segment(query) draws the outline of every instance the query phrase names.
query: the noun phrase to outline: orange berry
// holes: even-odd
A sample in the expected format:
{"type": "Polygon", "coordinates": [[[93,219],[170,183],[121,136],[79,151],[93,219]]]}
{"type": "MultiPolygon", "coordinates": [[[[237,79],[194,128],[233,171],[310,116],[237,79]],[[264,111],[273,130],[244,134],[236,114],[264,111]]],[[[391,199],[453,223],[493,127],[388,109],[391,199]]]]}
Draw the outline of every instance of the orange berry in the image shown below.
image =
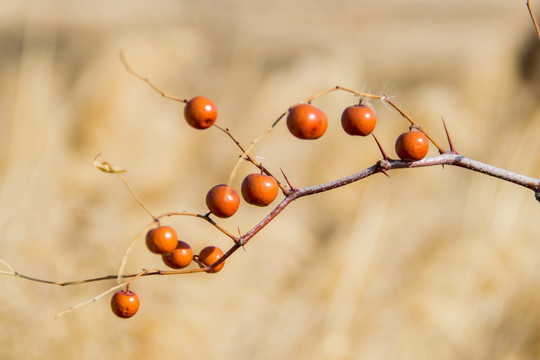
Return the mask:
{"type": "Polygon", "coordinates": [[[404,161],[417,161],[423,159],[426,155],[428,151],[429,147],[429,142],[426,136],[422,132],[418,131],[409,131],[400,135],[397,139],[395,145],[395,150],[400,159],[404,161]]]}
{"type": "Polygon", "coordinates": [[[111,299],[111,309],[115,315],[121,318],[129,318],[135,315],[139,308],[140,302],[138,296],[133,292],[129,290],[120,290],[115,293],[111,299]]]}
{"type": "Polygon", "coordinates": [[[208,98],[202,96],[198,96],[193,98],[187,102],[184,108],[184,117],[187,122],[191,126],[196,129],[205,129],[213,125],[216,120],[217,116],[217,108],[215,104],[208,98]]]}
{"type": "Polygon", "coordinates": [[[177,245],[178,240],[177,235],[175,231],[172,227],[168,226],[159,226],[159,227],[152,229],[147,233],[146,238],[146,244],[149,250],[154,253],[159,254],[167,254],[172,253],[175,249],[177,245]]]}
{"type": "Polygon", "coordinates": [[[191,262],[193,258],[193,251],[191,247],[187,243],[182,241],[178,241],[176,248],[172,253],[168,254],[163,254],[162,257],[163,262],[169,267],[175,269],[181,269],[187,267],[191,262]]]}
{"type": "Polygon", "coordinates": [[[346,108],[343,112],[341,118],[342,126],[347,134],[352,135],[366,136],[372,133],[376,125],[376,116],[372,109],[366,106],[360,105],[354,105],[346,108]]]}
{"type": "MultiPolygon", "coordinates": [[[[213,246],[207,246],[201,250],[198,256],[199,261],[205,265],[210,267],[214,263],[225,254],[220,248],[213,246]]],[[[225,261],[221,263],[213,269],[206,272],[212,273],[216,273],[220,271],[225,265],[225,261]]]]}
{"type": "Polygon", "coordinates": [[[261,174],[249,174],[244,179],[242,183],[241,190],[242,195],[245,201],[250,204],[263,207],[268,205],[274,201],[278,194],[278,183],[274,177],[261,174]]]}
{"type": "Polygon", "coordinates": [[[224,184],[220,184],[213,187],[207,194],[206,199],[206,203],[211,213],[218,217],[223,218],[227,218],[233,215],[239,209],[240,199],[238,193],[231,187],[224,184]]]}
{"type": "Polygon", "coordinates": [[[316,139],[321,137],[326,131],[328,123],[326,116],[322,111],[310,104],[300,104],[289,109],[287,120],[287,125],[290,132],[296,137],[302,139],[316,139]]]}

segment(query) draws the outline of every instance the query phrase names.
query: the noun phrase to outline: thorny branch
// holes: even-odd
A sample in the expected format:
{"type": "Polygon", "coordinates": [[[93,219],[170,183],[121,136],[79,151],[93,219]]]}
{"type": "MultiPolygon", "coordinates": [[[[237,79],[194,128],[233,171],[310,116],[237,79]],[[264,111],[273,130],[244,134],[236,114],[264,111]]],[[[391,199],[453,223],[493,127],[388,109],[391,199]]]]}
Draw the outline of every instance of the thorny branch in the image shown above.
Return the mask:
{"type": "MultiPolygon", "coordinates": [[[[205,266],[195,258],[198,268],[176,270],[144,269],[137,273],[127,274],[122,274],[128,253],[140,235],[134,239],[126,251],[120,269],[117,274],[72,281],[61,282],[41,279],[20,273],[0,258],[0,262],[6,270],[0,270],[0,274],[12,276],[40,283],[62,286],[68,286],[100,281],[117,280],[118,284],[86,302],[75,306],[58,315],[64,314],[89,302],[97,300],[110,292],[122,287],[141,277],[160,275],[173,275],[190,273],[207,272],[220,265],[235,252],[246,244],[269,223],[275,219],[287,206],[297,199],[338,188],[355,182],[379,173],[387,174],[391,170],[432,166],[445,165],[460,167],[487,175],[528,188],[534,191],[536,199],[540,202],[540,179],[529,177],[471,159],[457,153],[454,148],[443,120],[443,125],[445,129],[450,150],[445,149],[418,124],[389,98],[384,95],[368,94],[337,85],[305,99],[300,102],[309,103],[324,95],[337,90],[351,93],[362,98],[368,98],[377,99],[389,105],[407,120],[413,127],[422,132],[439,151],[440,155],[412,162],[390,159],[381,147],[378,140],[374,138],[381,151],[383,158],[371,166],[356,173],[333,181],[304,188],[293,188],[285,176],[289,188],[278,181],[279,186],[284,194],[284,199],[257,224],[253,228],[242,235],[236,236],[221,227],[207,214],[200,214],[185,212],[168,212],[154,217],[120,175],[124,170],[116,167],[102,159],[96,159],[96,166],[103,171],[116,174],[137,201],[152,218],[152,222],[158,224],[160,219],[171,216],[190,216],[205,220],[225,235],[232,239],[234,243],[225,254],[210,266],[205,266]],[[131,279],[124,282],[120,279],[131,279]]],[[[259,140],[269,133],[287,115],[288,109],[276,119],[269,128],[253,140],[247,148],[241,145],[228,129],[215,124],[213,125],[224,132],[236,145],[242,153],[238,162],[231,174],[231,179],[235,174],[242,161],[247,160],[267,175],[273,176],[268,169],[254,159],[250,152],[259,140]]],[[[131,68],[122,52],[118,55],[123,65],[128,72],[144,82],[163,97],[182,103],[187,103],[187,99],[174,96],[165,92],[147,78],[138,73],[131,68]]],[[[530,0],[526,0],[526,4],[536,32],[540,39],[540,31],[533,11],[530,5],[530,0]]],[[[145,229],[153,225],[149,224],[145,229]]]]}
{"type": "MultiPolygon", "coordinates": [[[[414,162],[409,162],[398,160],[381,160],[369,167],[351,175],[333,181],[304,188],[291,189],[285,197],[272,211],[250,230],[238,238],[218,227],[216,223],[206,215],[176,212],[164,213],[156,218],[161,218],[178,215],[194,216],[206,220],[235,240],[231,248],[218,260],[210,266],[197,269],[167,270],[155,270],[134,274],[124,274],[121,278],[139,277],[161,275],[172,275],[207,271],[219,265],[240,248],[246,244],[269,223],[275,219],[289,204],[300,198],[331,190],[359,181],[375,174],[399,169],[446,165],[460,167],[487,175],[525,187],[534,191],[536,199],[540,202],[540,179],[523,175],[474,160],[459,154],[446,153],[434,157],[430,157],[414,162]]],[[[99,281],[116,279],[118,275],[110,275],[82,280],[59,282],[40,279],[21,274],[17,272],[3,261],[1,261],[10,271],[0,271],[0,274],[10,275],[29,280],[53,285],[66,286],[99,281]]]]}

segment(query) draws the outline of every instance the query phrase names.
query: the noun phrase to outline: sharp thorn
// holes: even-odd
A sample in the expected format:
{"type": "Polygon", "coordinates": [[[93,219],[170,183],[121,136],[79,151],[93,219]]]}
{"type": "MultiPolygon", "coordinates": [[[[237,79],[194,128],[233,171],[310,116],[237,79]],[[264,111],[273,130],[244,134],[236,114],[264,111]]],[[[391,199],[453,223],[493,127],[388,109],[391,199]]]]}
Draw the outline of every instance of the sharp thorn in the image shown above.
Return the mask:
{"type": "Polygon", "coordinates": [[[285,174],[283,170],[283,169],[280,168],[280,170],[286,181],[291,190],[291,191],[295,191],[296,189],[290,182],[286,175],[285,174]]]}
{"type": "Polygon", "coordinates": [[[389,161],[389,158],[382,147],[375,135],[372,132],[372,135],[382,155],[384,159],[384,160],[389,161]]]}
{"type": "Polygon", "coordinates": [[[455,149],[448,131],[444,118],[442,117],[443,126],[445,131],[450,148],[450,153],[454,154],[458,154],[458,153],[455,149]]]}

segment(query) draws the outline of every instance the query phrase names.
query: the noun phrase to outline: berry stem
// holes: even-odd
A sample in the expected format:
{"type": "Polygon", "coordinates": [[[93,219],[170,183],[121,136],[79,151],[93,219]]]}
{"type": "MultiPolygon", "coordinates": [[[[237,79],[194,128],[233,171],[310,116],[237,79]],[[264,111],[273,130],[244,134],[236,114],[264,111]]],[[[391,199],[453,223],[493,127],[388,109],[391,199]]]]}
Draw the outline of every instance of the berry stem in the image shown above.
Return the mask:
{"type": "Polygon", "coordinates": [[[238,237],[234,235],[230,232],[225,229],[215,222],[210,216],[211,213],[202,214],[187,212],[168,212],[158,216],[157,219],[161,219],[165,217],[178,216],[187,216],[196,217],[207,221],[208,222],[221,232],[230,238],[236,243],[238,241],[238,237]]]}
{"type": "Polygon", "coordinates": [[[448,151],[445,149],[435,140],[419,125],[409,116],[391,100],[387,97],[383,95],[380,99],[385,102],[389,104],[391,106],[397,111],[406,119],[419,131],[423,133],[429,140],[432,143],[436,146],[439,151],[440,154],[446,153],[448,151]]]}
{"type": "MultiPolygon", "coordinates": [[[[250,153],[251,150],[254,146],[262,137],[270,132],[275,126],[278,122],[286,113],[282,114],[267,130],[256,138],[246,150],[241,144],[234,136],[229,129],[220,126],[214,123],[213,127],[214,126],[219,129],[227,135],[237,146],[242,152],[242,155],[235,166],[230,176],[229,185],[236,172],[243,160],[247,160],[257,167],[261,169],[266,175],[271,176],[275,178],[272,173],[253,158],[250,153]]],[[[276,179],[278,185],[285,194],[288,191],[285,186],[276,179]]]]}

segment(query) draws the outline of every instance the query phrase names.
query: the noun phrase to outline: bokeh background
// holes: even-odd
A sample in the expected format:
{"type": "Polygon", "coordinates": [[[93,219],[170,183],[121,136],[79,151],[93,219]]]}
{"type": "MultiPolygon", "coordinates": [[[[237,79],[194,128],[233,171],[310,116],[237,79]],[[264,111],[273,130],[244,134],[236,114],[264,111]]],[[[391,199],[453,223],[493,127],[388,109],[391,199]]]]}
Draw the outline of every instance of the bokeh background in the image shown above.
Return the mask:
{"type": "MultiPolygon", "coordinates": [[[[443,144],[441,117],[445,118],[457,149],[467,157],[540,178],[540,49],[524,2],[496,0],[330,1],[279,0],[268,2],[243,0],[203,1],[26,1],[2,0],[0,8],[0,258],[25,275],[61,281],[115,274],[128,244],[151,220],[116,178],[93,168],[96,154],[128,170],[124,177],[154,214],[185,210],[206,213],[204,198],[209,187],[227,181],[240,152],[217,128],[196,132],[182,120],[182,104],[164,98],[124,70],[117,56],[123,50],[131,66],[172,95],[187,98],[197,95],[212,97],[219,107],[219,121],[247,145],[293,103],[337,84],[363,91],[388,95],[443,144]]],[[[41,284],[7,276],[0,277],[0,359],[165,359],[540,359],[540,206],[530,190],[458,168],[447,167],[396,171],[295,202],[231,259],[221,273],[138,279],[132,286],[142,301],[138,315],[129,320],[118,319],[109,311],[109,296],[55,319],[55,315],[114,286],[114,281],[64,287],[41,284]]],[[[293,139],[282,122],[253,152],[276,175],[281,168],[298,188],[340,178],[371,165],[381,157],[372,139],[346,137],[338,120],[343,108],[359,100],[348,93],[333,93],[315,101],[331,121],[326,135],[316,142],[293,139]]],[[[231,241],[203,222],[192,218],[171,218],[166,220],[196,251],[210,243],[227,249],[231,241]]],[[[409,126],[399,115],[377,100],[370,102],[380,116],[376,133],[385,149],[394,157],[393,140],[409,126]]],[[[236,216],[219,222],[232,232],[249,230],[269,211],[242,204],[236,216]]],[[[127,272],[164,266],[139,241],[129,256],[127,272]]],[[[254,168],[245,163],[233,180],[234,187],[254,168]]]]}

